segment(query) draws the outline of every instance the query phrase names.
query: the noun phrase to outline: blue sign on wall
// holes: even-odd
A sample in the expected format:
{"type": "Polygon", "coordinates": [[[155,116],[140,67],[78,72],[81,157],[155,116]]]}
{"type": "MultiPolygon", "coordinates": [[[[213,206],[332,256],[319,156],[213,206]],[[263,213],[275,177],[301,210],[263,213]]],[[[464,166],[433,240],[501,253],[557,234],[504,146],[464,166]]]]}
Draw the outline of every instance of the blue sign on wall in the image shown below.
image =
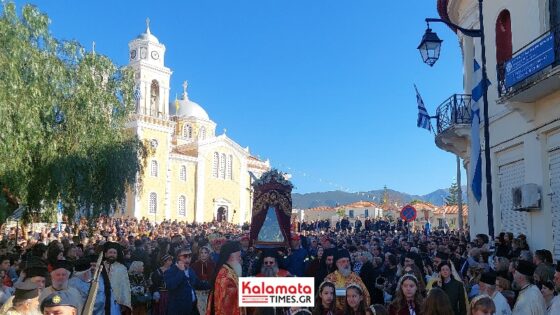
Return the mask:
{"type": "Polygon", "coordinates": [[[513,58],[506,62],[505,73],[505,81],[506,89],[541,70],[554,62],[555,58],[554,45],[554,39],[553,33],[549,34],[513,58]]]}

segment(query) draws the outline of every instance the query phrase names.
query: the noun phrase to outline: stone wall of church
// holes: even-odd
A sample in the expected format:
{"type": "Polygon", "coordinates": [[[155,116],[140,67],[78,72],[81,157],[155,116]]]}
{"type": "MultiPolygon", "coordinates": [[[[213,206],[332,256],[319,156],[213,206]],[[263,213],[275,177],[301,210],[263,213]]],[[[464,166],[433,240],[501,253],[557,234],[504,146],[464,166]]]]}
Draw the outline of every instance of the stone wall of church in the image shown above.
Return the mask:
{"type": "MultiPolygon", "coordinates": [[[[230,147],[226,146],[218,146],[207,152],[201,152],[200,156],[206,160],[206,165],[204,177],[205,178],[204,211],[204,216],[203,221],[212,221],[217,215],[217,209],[221,204],[227,207],[227,217],[229,222],[239,222],[240,216],[240,190],[241,192],[240,176],[241,162],[230,147]],[[228,156],[232,155],[232,169],[233,179],[225,178],[227,179],[216,178],[213,173],[213,166],[214,152],[228,156]],[[220,204],[219,201],[225,202],[220,204]],[[234,216],[234,209],[236,212],[234,216]]],[[[227,173],[227,162],[226,164],[226,175],[227,173]]]]}
{"type": "Polygon", "coordinates": [[[193,222],[195,215],[195,210],[196,192],[195,188],[196,170],[196,158],[172,158],[171,161],[170,184],[170,195],[169,193],[170,211],[169,218],[173,220],[193,222]],[[181,196],[185,196],[185,211],[184,215],[180,213],[179,203],[181,196]],[[186,166],[186,180],[181,179],[181,168],[186,166]]]}

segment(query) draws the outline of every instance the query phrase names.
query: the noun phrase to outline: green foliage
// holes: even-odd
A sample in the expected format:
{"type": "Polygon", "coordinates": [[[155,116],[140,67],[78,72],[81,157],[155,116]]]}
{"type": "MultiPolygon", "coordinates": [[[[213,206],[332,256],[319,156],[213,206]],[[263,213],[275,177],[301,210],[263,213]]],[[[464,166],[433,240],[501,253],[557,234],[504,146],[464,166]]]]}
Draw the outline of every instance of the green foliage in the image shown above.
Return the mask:
{"type": "Polygon", "coordinates": [[[449,196],[445,198],[446,205],[456,205],[458,204],[458,200],[459,188],[457,183],[455,182],[453,182],[450,187],[449,190],[450,195],[449,196]]]}
{"type": "Polygon", "coordinates": [[[338,209],[336,212],[336,214],[340,217],[344,217],[346,212],[345,211],[344,209],[338,209]]]}
{"type": "Polygon", "coordinates": [[[13,3],[4,3],[0,24],[0,110],[0,188],[5,188],[33,213],[54,208],[59,199],[63,202],[67,216],[72,217],[76,209],[92,209],[95,214],[105,212],[124,198],[126,189],[135,185],[138,172],[142,172],[144,159],[147,153],[145,147],[132,132],[126,132],[125,127],[135,106],[133,95],[133,72],[129,69],[119,69],[108,57],[88,52],[77,42],[56,40],[49,32],[49,18],[32,5],[25,5],[19,17],[13,3]]]}

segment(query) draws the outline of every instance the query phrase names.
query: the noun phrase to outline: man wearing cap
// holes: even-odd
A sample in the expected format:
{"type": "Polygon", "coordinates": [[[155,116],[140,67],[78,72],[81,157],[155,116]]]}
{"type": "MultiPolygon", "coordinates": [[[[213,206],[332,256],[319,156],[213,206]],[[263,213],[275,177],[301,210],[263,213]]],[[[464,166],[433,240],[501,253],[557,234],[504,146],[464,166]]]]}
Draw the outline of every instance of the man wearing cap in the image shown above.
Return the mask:
{"type": "Polygon", "coordinates": [[[80,314],[77,307],[73,303],[73,298],[66,292],[55,292],[50,294],[42,301],[41,306],[41,311],[43,315],[76,315],[80,314]]]}
{"type": "Polygon", "coordinates": [[[295,234],[291,238],[291,252],[285,261],[285,266],[288,271],[293,275],[299,277],[303,277],[307,268],[307,250],[301,246],[301,240],[299,235],[295,234]]]}
{"type": "Polygon", "coordinates": [[[239,307],[238,294],[238,278],[242,275],[241,256],[241,246],[239,242],[233,241],[228,241],[222,246],[217,266],[217,272],[211,282],[212,290],[208,299],[208,307],[206,311],[206,315],[242,315],[246,314],[246,310],[239,307]]]}
{"type": "Polygon", "coordinates": [[[496,290],[496,276],[497,278],[496,272],[490,271],[482,273],[482,274],[479,280],[479,289],[481,294],[485,294],[491,297],[494,302],[496,308],[495,315],[511,315],[512,313],[511,309],[506,298],[500,292],[496,290]]]}
{"type": "MultiPolygon", "coordinates": [[[[37,287],[40,294],[45,287],[46,279],[48,275],[48,271],[45,263],[37,259],[30,258],[29,260],[23,263],[23,268],[20,264],[20,266],[23,270],[22,275],[22,281],[34,283],[37,287]]],[[[5,302],[0,309],[0,314],[5,312],[12,307],[13,303],[14,296],[12,294],[5,302]]]]}
{"type": "MultiPolygon", "coordinates": [[[[107,274],[103,270],[97,281],[98,284],[96,296],[93,308],[93,315],[102,315],[104,314],[109,315],[120,314],[120,308],[114,298],[109,282],[107,274]]],[[[79,292],[84,302],[86,301],[90,291],[91,283],[96,267],[95,260],[95,256],[91,257],[82,258],[76,262],[74,276],[69,281],[69,286],[76,288],[79,292]]]]}
{"type": "Polygon", "coordinates": [[[131,297],[131,288],[127,268],[120,262],[123,258],[123,253],[120,244],[113,242],[106,242],[103,247],[104,257],[104,267],[108,275],[110,285],[116,301],[120,306],[122,314],[130,314],[132,310],[131,297]]]}
{"type": "Polygon", "coordinates": [[[536,315],[545,314],[545,301],[539,289],[534,285],[531,282],[533,278],[535,267],[531,262],[520,260],[515,271],[513,276],[514,280],[514,287],[517,287],[520,291],[513,310],[513,315],[536,315]]]}
{"type": "Polygon", "coordinates": [[[81,312],[85,300],[83,300],[78,290],[75,288],[68,285],[70,276],[73,271],[73,265],[69,261],[63,260],[57,260],[52,266],[53,268],[50,274],[51,275],[52,285],[42,290],[38,300],[41,302],[48,296],[53,293],[58,292],[67,292],[74,305],[76,305],[79,311],[81,312]]]}
{"type": "Polygon", "coordinates": [[[15,292],[14,294],[11,308],[7,310],[7,312],[1,314],[12,315],[35,315],[40,314],[39,309],[39,291],[37,285],[36,285],[30,281],[23,281],[25,282],[15,283],[15,292]]]}
{"type": "Polygon", "coordinates": [[[364,298],[366,305],[370,306],[370,295],[367,288],[358,275],[351,270],[350,261],[350,254],[345,248],[337,251],[335,258],[335,262],[337,270],[329,274],[325,279],[325,281],[329,281],[334,283],[336,288],[336,306],[338,310],[343,311],[344,309],[346,297],[346,287],[350,284],[357,284],[362,290],[364,294],[364,298]]]}

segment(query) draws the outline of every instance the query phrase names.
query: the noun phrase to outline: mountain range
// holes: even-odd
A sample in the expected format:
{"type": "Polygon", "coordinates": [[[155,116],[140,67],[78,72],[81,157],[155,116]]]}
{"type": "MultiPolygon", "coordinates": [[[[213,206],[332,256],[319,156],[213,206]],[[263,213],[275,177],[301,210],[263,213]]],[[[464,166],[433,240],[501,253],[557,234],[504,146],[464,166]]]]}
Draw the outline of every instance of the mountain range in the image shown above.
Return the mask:
{"type": "MultiPolygon", "coordinates": [[[[338,205],[342,205],[352,203],[358,201],[372,201],[376,203],[381,203],[383,199],[384,189],[362,192],[358,192],[354,193],[339,191],[315,192],[302,194],[293,192],[292,197],[293,207],[297,209],[305,209],[324,206],[334,207],[338,205]]],[[[439,189],[425,195],[414,195],[389,189],[387,189],[387,194],[389,202],[397,202],[400,206],[415,200],[419,200],[431,203],[437,206],[441,206],[445,204],[445,198],[450,196],[449,189],[439,189]]],[[[466,186],[462,187],[463,202],[467,201],[466,190],[466,186]]]]}

